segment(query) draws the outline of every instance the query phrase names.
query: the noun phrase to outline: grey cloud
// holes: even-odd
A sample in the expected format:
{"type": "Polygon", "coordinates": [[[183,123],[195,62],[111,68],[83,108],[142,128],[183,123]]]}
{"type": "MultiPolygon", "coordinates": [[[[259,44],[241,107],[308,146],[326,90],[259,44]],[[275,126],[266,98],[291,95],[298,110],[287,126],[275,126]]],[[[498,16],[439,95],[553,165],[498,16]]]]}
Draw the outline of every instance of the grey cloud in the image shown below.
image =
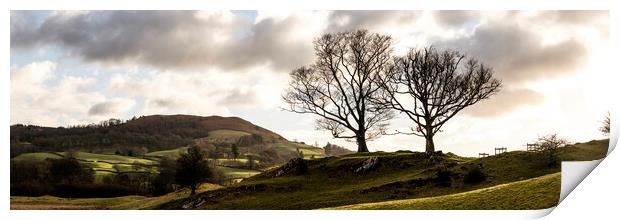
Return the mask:
{"type": "Polygon", "coordinates": [[[541,94],[532,90],[524,89],[514,89],[512,90],[507,90],[501,91],[496,95],[487,100],[482,101],[463,110],[463,114],[464,114],[476,117],[493,117],[508,113],[522,107],[540,104],[544,102],[544,96],[541,94]]]}
{"type": "Polygon", "coordinates": [[[115,101],[108,101],[104,102],[98,103],[90,107],[88,111],[88,115],[93,116],[104,116],[106,115],[118,113],[123,107],[123,103],[115,101]]]}
{"type": "Polygon", "coordinates": [[[542,45],[540,37],[527,29],[509,21],[505,20],[503,21],[497,21],[478,27],[472,35],[447,41],[439,42],[437,46],[457,49],[466,53],[470,56],[478,59],[494,68],[497,75],[500,78],[506,83],[513,84],[542,78],[555,77],[571,73],[576,69],[585,63],[588,51],[582,43],[572,39],[553,45],[542,45]]]}
{"type": "Polygon", "coordinates": [[[236,105],[249,105],[256,102],[257,97],[255,91],[240,91],[239,89],[227,92],[226,96],[219,101],[218,104],[225,105],[225,106],[236,105]]]}
{"type": "Polygon", "coordinates": [[[446,11],[436,11],[435,14],[435,18],[437,22],[441,25],[445,25],[454,27],[458,27],[472,21],[473,20],[477,18],[478,18],[479,12],[477,11],[454,10],[453,10],[450,10],[446,11]]]}
{"type": "Polygon", "coordinates": [[[168,108],[172,108],[176,107],[181,106],[181,104],[171,98],[156,98],[158,99],[149,100],[149,104],[153,105],[157,107],[168,108]]]}
{"type": "Polygon", "coordinates": [[[38,37],[36,33],[36,26],[37,22],[35,18],[34,12],[28,11],[10,11],[10,43],[11,47],[22,45],[33,45],[38,43],[39,41],[38,37]]]}
{"type": "Polygon", "coordinates": [[[358,11],[340,10],[331,12],[329,19],[329,23],[327,28],[327,32],[346,31],[363,28],[364,29],[373,29],[390,22],[401,23],[408,22],[416,19],[422,13],[419,11],[387,11],[383,10],[365,11],[358,11]]]}
{"type": "Polygon", "coordinates": [[[165,69],[191,69],[209,67],[217,67],[225,69],[243,69],[256,64],[271,63],[278,69],[289,69],[307,62],[312,56],[311,42],[293,42],[282,39],[299,23],[293,18],[288,18],[282,21],[264,20],[255,25],[248,19],[242,16],[233,16],[232,22],[221,18],[224,16],[214,16],[202,19],[197,16],[197,12],[193,11],[95,11],[82,14],[69,16],[58,14],[49,16],[41,25],[36,25],[29,21],[27,13],[12,13],[11,32],[11,49],[27,49],[46,44],[64,46],[71,55],[79,57],[87,61],[109,64],[119,64],[135,62],[165,69]],[[234,40],[220,42],[216,42],[221,35],[226,35],[234,40]]]}

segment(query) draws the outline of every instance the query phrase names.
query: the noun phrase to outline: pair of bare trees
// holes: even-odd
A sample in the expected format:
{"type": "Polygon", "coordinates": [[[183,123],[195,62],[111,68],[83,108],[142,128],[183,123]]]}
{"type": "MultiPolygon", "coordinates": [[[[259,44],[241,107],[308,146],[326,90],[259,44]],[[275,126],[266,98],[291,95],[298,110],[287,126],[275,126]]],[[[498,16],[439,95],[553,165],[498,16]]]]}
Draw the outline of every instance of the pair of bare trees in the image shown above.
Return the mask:
{"type": "Polygon", "coordinates": [[[466,59],[465,55],[455,51],[439,51],[431,47],[419,50],[411,48],[405,56],[394,56],[391,37],[363,30],[325,34],[314,41],[316,60],[311,65],[298,68],[291,72],[291,79],[289,88],[283,96],[284,101],[289,105],[287,110],[298,113],[312,114],[320,116],[317,120],[317,129],[326,129],[336,138],[343,138],[357,141],[358,152],[368,152],[366,141],[375,139],[386,133],[390,121],[399,113],[405,114],[413,123],[410,132],[396,132],[416,135],[426,138],[426,153],[435,152],[433,137],[449,119],[465,108],[489,97],[499,91],[501,83],[493,77],[493,70],[473,59],[466,59]]]}

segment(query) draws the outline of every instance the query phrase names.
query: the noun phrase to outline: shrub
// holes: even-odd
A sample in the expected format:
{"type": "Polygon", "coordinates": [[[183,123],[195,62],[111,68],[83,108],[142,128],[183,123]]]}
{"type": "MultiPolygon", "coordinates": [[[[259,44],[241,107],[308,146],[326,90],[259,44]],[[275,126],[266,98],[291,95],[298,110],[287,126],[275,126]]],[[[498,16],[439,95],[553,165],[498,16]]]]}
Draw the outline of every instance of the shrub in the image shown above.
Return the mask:
{"type": "Polygon", "coordinates": [[[559,156],[559,148],[565,146],[569,142],[565,139],[560,137],[556,134],[552,134],[541,137],[539,137],[536,143],[538,147],[538,153],[543,157],[543,161],[549,166],[553,167],[558,166],[560,161],[559,156]]]}
{"type": "Polygon", "coordinates": [[[445,167],[441,167],[437,170],[436,174],[435,181],[438,185],[446,187],[448,187],[452,185],[452,176],[454,173],[450,170],[445,167]]]}
{"type": "Polygon", "coordinates": [[[471,184],[478,183],[483,181],[486,180],[486,176],[482,171],[481,167],[478,165],[473,165],[469,167],[468,170],[463,179],[464,183],[471,184]]]}

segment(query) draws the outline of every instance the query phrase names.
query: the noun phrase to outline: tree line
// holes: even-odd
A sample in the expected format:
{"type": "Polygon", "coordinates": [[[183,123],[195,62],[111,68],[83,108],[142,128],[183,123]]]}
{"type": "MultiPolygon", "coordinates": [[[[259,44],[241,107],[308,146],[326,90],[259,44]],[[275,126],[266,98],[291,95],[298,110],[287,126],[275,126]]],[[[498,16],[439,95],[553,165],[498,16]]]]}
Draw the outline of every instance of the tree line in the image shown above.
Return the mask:
{"type": "Polygon", "coordinates": [[[193,195],[202,182],[219,183],[223,175],[211,167],[206,159],[206,152],[194,144],[187,152],[181,154],[177,159],[167,158],[161,158],[158,173],[140,173],[142,172],[110,174],[103,177],[101,182],[95,183],[95,171],[86,164],[80,163],[72,152],[68,152],[61,158],[55,159],[11,161],[10,170],[11,195],[22,196],[35,196],[50,195],[64,197],[112,197],[130,195],[142,195],[153,196],[162,195],[187,186],[193,195]]]}
{"type": "Polygon", "coordinates": [[[412,124],[409,131],[397,131],[390,134],[401,134],[416,135],[426,139],[426,152],[432,154],[435,150],[434,137],[448,120],[467,107],[489,98],[500,90],[501,82],[493,76],[493,69],[477,60],[455,50],[440,50],[431,46],[420,49],[412,48],[403,56],[394,55],[392,45],[394,40],[389,36],[364,30],[354,31],[324,34],[313,42],[316,59],[313,63],[297,68],[290,73],[289,87],[283,96],[288,111],[304,114],[312,114],[318,116],[316,122],[317,128],[329,131],[333,137],[357,141],[358,152],[369,152],[366,142],[387,134],[389,122],[398,113],[405,114],[412,124]]]}

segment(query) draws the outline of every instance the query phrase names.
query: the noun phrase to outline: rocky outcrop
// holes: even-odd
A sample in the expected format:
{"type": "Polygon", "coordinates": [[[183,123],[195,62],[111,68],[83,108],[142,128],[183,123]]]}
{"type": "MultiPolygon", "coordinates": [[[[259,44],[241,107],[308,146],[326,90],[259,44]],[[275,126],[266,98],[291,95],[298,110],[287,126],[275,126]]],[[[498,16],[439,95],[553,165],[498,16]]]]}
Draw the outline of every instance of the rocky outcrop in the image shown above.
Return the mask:
{"type": "Polygon", "coordinates": [[[275,177],[286,175],[288,174],[299,175],[307,173],[308,169],[308,166],[307,161],[301,158],[294,158],[279,168],[275,173],[275,177]]]}
{"type": "Polygon", "coordinates": [[[360,174],[364,174],[369,172],[373,170],[378,167],[379,163],[379,158],[375,156],[374,156],[364,160],[361,164],[361,165],[353,167],[352,168],[353,173],[360,174]]]}

